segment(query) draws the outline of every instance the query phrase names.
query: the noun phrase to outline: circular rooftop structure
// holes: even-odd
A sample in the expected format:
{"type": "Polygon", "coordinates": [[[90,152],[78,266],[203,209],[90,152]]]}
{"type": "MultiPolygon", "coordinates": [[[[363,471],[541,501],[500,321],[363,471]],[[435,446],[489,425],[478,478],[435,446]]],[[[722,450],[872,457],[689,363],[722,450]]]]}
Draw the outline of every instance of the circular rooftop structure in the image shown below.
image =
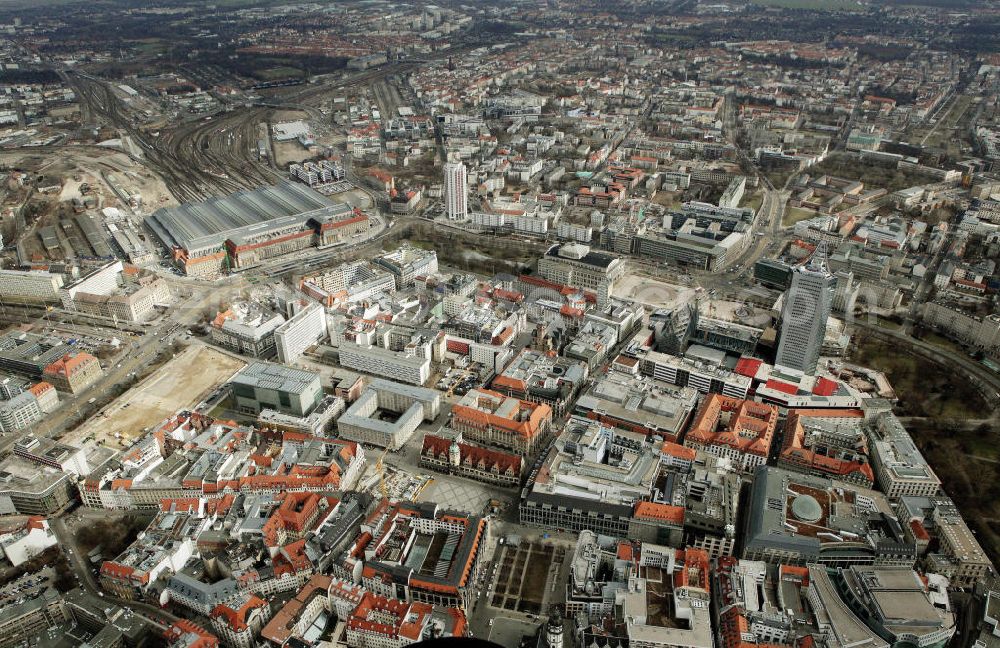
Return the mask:
{"type": "Polygon", "coordinates": [[[798,520],[809,523],[814,523],[819,521],[822,516],[822,508],[818,501],[810,495],[800,494],[792,501],[791,506],[792,513],[798,520]]]}

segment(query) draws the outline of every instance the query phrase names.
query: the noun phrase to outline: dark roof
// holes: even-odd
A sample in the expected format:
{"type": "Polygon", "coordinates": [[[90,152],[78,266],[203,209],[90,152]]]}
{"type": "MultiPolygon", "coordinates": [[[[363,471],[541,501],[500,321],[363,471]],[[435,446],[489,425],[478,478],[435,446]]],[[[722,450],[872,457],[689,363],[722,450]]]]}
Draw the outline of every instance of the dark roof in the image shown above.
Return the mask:
{"type": "Polygon", "coordinates": [[[619,257],[610,254],[601,252],[590,251],[580,259],[560,257],[559,252],[562,246],[560,245],[555,245],[546,252],[546,256],[559,259],[563,259],[577,261],[590,265],[606,268],[619,257]]]}
{"type": "Polygon", "coordinates": [[[632,516],[633,509],[629,506],[609,503],[590,499],[573,497],[566,495],[557,495],[538,492],[532,488],[524,499],[525,503],[532,502],[540,505],[547,504],[553,507],[561,506],[568,509],[578,509],[588,512],[592,511],[604,515],[622,518],[628,518],[632,516]]]}

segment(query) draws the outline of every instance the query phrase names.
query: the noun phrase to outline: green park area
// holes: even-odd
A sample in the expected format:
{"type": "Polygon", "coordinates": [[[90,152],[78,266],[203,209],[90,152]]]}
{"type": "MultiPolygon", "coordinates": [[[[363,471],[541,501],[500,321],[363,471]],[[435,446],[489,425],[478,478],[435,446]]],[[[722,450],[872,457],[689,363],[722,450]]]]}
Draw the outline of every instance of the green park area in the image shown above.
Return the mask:
{"type": "Polygon", "coordinates": [[[976,531],[984,548],[994,561],[1000,557],[1000,425],[991,408],[965,376],[947,367],[906,352],[899,344],[868,335],[859,335],[852,362],[884,371],[895,389],[899,400],[896,412],[942,482],[944,489],[956,502],[969,526],[976,531]]]}

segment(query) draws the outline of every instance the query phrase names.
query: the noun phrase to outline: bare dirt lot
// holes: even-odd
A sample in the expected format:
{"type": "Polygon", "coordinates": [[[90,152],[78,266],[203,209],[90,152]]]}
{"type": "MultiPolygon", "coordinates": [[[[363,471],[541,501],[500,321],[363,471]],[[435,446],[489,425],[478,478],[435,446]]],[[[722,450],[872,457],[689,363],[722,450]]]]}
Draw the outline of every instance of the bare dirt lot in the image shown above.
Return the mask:
{"type": "Polygon", "coordinates": [[[276,164],[281,168],[286,168],[289,164],[302,162],[316,157],[315,153],[311,152],[302,146],[298,140],[292,140],[290,141],[275,141],[273,145],[276,164]]]}
{"type": "Polygon", "coordinates": [[[115,434],[120,434],[125,443],[141,435],[145,429],[155,425],[178,410],[193,407],[209,392],[247,364],[211,348],[191,345],[154,374],[115,400],[98,415],[63,438],[63,442],[82,445],[88,440],[98,444],[115,447],[120,443],[115,434]]]}

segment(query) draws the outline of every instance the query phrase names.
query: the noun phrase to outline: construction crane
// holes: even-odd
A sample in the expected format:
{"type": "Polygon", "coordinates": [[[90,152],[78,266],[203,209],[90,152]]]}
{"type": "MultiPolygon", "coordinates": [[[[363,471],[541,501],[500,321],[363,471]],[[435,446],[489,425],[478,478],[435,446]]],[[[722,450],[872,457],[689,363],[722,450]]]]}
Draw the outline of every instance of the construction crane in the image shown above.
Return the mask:
{"type": "Polygon", "coordinates": [[[379,477],[379,485],[381,494],[384,499],[388,500],[388,493],[387,486],[385,481],[384,464],[383,460],[390,450],[387,447],[376,462],[375,467],[379,477]]]}

